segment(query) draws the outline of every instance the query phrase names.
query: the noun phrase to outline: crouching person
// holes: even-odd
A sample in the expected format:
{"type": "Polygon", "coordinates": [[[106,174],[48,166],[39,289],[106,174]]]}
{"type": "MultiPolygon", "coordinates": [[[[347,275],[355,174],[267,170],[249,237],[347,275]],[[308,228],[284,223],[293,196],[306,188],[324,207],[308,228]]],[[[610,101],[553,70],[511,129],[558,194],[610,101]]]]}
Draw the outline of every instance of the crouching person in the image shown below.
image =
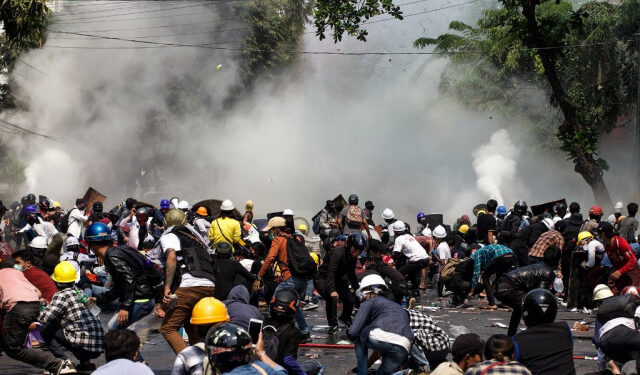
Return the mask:
{"type": "Polygon", "coordinates": [[[65,349],[71,352],[81,363],[75,367],[77,371],[87,372],[95,370],[95,365],[90,361],[99,357],[104,348],[103,344],[104,334],[101,324],[97,317],[93,315],[87,306],[88,297],[81,291],[75,287],[77,275],[74,266],[66,261],[62,261],[55,268],[52,277],[59,291],[53,297],[50,304],[41,311],[38,320],[42,325],[41,334],[54,356],[61,359],[66,360],[65,349]]]}
{"type": "Polygon", "coordinates": [[[367,354],[369,348],[381,353],[382,362],[375,374],[380,375],[393,374],[407,359],[414,337],[410,327],[409,317],[405,310],[398,304],[387,299],[379,294],[388,289],[383,279],[378,275],[372,274],[363,278],[357,293],[362,302],[351,326],[347,331],[347,335],[355,344],[355,348],[357,363],[357,375],[368,375],[367,354]]]}
{"type": "Polygon", "coordinates": [[[409,364],[421,372],[425,372],[429,369],[433,369],[445,361],[450,351],[449,338],[447,334],[439,327],[435,323],[429,316],[421,312],[415,310],[407,309],[410,322],[410,327],[415,337],[415,340],[411,348],[411,355],[409,359],[409,364]]]}
{"type": "Polygon", "coordinates": [[[466,334],[462,334],[455,339],[452,346],[452,361],[441,363],[430,375],[461,375],[475,364],[483,360],[483,354],[484,342],[476,333],[470,333],[466,334]]]}

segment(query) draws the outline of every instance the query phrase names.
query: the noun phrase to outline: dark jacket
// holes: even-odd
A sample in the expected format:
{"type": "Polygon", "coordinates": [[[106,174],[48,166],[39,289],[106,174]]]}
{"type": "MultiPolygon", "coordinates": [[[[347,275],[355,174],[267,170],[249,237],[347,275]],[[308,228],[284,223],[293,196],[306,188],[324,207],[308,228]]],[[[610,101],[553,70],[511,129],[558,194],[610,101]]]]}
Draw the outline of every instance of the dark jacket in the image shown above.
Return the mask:
{"type": "Polygon", "coordinates": [[[499,243],[502,244],[507,245],[511,243],[515,237],[515,235],[519,232],[522,218],[519,214],[512,213],[505,218],[502,229],[499,236],[499,243]]]}
{"type": "Polygon", "coordinates": [[[382,296],[377,296],[362,303],[350,327],[347,332],[347,336],[352,340],[359,339],[362,343],[367,339],[371,330],[379,328],[387,332],[394,333],[405,337],[410,340],[414,338],[413,333],[410,327],[409,317],[405,310],[398,304],[389,300],[382,296]]]}
{"type": "Polygon", "coordinates": [[[327,292],[329,293],[335,291],[335,285],[337,280],[342,280],[343,277],[347,277],[353,289],[357,289],[359,285],[355,273],[357,259],[353,258],[347,253],[347,249],[344,247],[339,247],[332,250],[330,256],[327,277],[327,292]]]}
{"type": "Polygon", "coordinates": [[[509,272],[501,277],[500,283],[504,281],[510,283],[516,291],[527,292],[537,288],[550,289],[550,288],[554,281],[556,276],[553,270],[543,263],[537,263],[531,265],[525,266],[509,272]]]}
{"type": "Polygon", "coordinates": [[[521,363],[529,369],[533,375],[572,375],[576,374],[573,359],[573,339],[572,334],[567,323],[563,321],[539,325],[527,328],[525,331],[520,332],[513,337],[517,355],[515,359],[521,363]]]}
{"type": "Polygon", "coordinates": [[[113,287],[105,293],[97,297],[98,303],[108,302],[113,300],[119,298],[121,308],[126,309],[132,306],[135,300],[142,299],[149,299],[154,298],[154,285],[150,282],[142,269],[136,264],[132,260],[130,256],[126,254],[122,248],[128,248],[132,251],[138,251],[126,245],[118,247],[109,247],[105,253],[104,264],[107,271],[111,276],[113,281],[113,287]]]}
{"type": "Polygon", "coordinates": [[[535,243],[542,233],[546,232],[548,229],[542,222],[538,222],[529,225],[518,232],[509,246],[517,256],[519,265],[524,265],[528,264],[528,256],[529,250],[535,243]]]}
{"type": "Polygon", "coordinates": [[[582,214],[576,213],[571,215],[567,221],[567,226],[562,233],[565,240],[565,249],[570,253],[574,251],[576,247],[577,237],[583,224],[583,219],[582,214]]]}
{"type": "Polygon", "coordinates": [[[245,282],[252,282],[256,280],[256,276],[247,271],[240,263],[232,259],[216,259],[214,266],[214,270],[216,282],[214,297],[220,300],[226,300],[228,297],[230,292],[234,286],[238,284],[236,277],[244,278],[245,282]]]}
{"type": "Polygon", "coordinates": [[[371,263],[366,265],[366,270],[362,275],[363,277],[371,274],[377,274],[386,280],[390,280],[387,283],[390,289],[382,295],[397,302],[400,302],[403,296],[409,296],[409,292],[407,283],[402,274],[394,268],[384,263],[380,264],[373,264],[371,263]]]}
{"type": "Polygon", "coordinates": [[[249,304],[250,297],[247,288],[243,285],[237,285],[229,292],[228,297],[224,302],[227,308],[227,312],[230,318],[230,323],[232,323],[242,327],[247,330],[249,329],[249,323],[251,319],[263,320],[263,317],[259,310],[254,306],[249,304]]]}

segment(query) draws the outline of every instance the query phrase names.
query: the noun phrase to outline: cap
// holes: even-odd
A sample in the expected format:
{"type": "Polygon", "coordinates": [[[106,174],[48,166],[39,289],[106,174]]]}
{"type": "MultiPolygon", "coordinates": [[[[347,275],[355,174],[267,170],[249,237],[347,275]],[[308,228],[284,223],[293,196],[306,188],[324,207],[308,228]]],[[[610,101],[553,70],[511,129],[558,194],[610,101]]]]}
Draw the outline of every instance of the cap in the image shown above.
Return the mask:
{"type": "Polygon", "coordinates": [[[285,227],[286,225],[285,219],[281,217],[274,217],[269,220],[267,226],[262,230],[264,231],[268,231],[273,228],[281,227],[285,227]]]}
{"type": "Polygon", "coordinates": [[[466,333],[468,334],[463,334],[457,337],[453,343],[452,348],[452,357],[459,359],[463,358],[467,354],[482,353],[484,345],[483,341],[477,334],[473,333],[466,333]]]}

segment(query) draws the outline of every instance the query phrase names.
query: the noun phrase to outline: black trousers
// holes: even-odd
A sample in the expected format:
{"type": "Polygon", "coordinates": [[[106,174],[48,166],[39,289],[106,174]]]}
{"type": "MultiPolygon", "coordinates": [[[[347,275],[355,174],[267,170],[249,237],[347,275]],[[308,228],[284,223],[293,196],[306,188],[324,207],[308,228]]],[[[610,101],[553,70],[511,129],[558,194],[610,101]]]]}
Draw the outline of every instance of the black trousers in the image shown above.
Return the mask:
{"type": "Polygon", "coordinates": [[[343,306],[342,312],[340,315],[340,319],[348,321],[352,320],[351,316],[353,312],[355,301],[354,297],[350,290],[349,285],[344,280],[340,279],[335,281],[335,290],[338,294],[338,298],[330,296],[330,292],[326,287],[326,280],[321,280],[319,284],[321,285],[322,293],[325,300],[326,315],[329,326],[338,326],[338,316],[337,312],[338,306],[338,300],[342,300],[343,306]]]}
{"type": "Polygon", "coordinates": [[[511,337],[517,333],[518,326],[522,317],[522,301],[526,293],[525,292],[514,288],[512,284],[506,281],[500,280],[497,285],[495,297],[503,303],[513,309],[510,319],[507,335],[511,337]]]}
{"type": "Polygon", "coordinates": [[[482,276],[482,280],[485,288],[489,305],[496,305],[494,293],[495,287],[490,282],[492,276],[495,275],[495,282],[496,284],[503,274],[516,268],[517,261],[514,254],[505,254],[493,260],[487,267],[482,276]]]}
{"type": "Polygon", "coordinates": [[[51,353],[57,358],[64,359],[68,359],[64,352],[65,348],[71,352],[81,363],[85,363],[100,356],[101,352],[94,352],[88,351],[78,346],[76,346],[67,341],[60,326],[56,324],[49,324],[41,329],[41,333],[42,337],[49,346],[51,353]]]}
{"type": "Polygon", "coordinates": [[[411,281],[411,291],[419,290],[419,287],[422,269],[425,269],[428,265],[427,259],[415,262],[411,262],[407,261],[398,271],[410,281],[411,281]]]}
{"type": "Polygon", "coordinates": [[[29,331],[29,325],[33,322],[37,321],[40,306],[39,302],[18,302],[9,312],[5,313],[2,333],[3,349],[10,358],[26,363],[30,365],[45,369],[52,373],[56,373],[63,360],[57,358],[51,353],[23,346],[29,331]]]}
{"type": "Polygon", "coordinates": [[[636,360],[636,369],[640,369],[640,356],[638,355],[640,352],[640,332],[622,325],[619,325],[606,332],[601,338],[600,347],[605,354],[612,359],[623,364],[631,360],[636,360]]]}

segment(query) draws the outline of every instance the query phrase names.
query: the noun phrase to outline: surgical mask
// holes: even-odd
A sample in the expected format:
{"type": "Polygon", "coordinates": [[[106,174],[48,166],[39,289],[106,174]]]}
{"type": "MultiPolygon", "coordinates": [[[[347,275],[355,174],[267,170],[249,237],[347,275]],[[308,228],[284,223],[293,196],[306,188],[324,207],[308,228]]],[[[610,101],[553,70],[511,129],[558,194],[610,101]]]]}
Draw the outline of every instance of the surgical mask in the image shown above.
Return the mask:
{"type": "Polygon", "coordinates": [[[23,269],[22,265],[15,264],[13,267],[15,269],[22,272],[23,270],[23,269]]]}
{"type": "Polygon", "coordinates": [[[272,240],[276,237],[275,236],[273,233],[269,233],[268,236],[269,239],[272,240]]]}

